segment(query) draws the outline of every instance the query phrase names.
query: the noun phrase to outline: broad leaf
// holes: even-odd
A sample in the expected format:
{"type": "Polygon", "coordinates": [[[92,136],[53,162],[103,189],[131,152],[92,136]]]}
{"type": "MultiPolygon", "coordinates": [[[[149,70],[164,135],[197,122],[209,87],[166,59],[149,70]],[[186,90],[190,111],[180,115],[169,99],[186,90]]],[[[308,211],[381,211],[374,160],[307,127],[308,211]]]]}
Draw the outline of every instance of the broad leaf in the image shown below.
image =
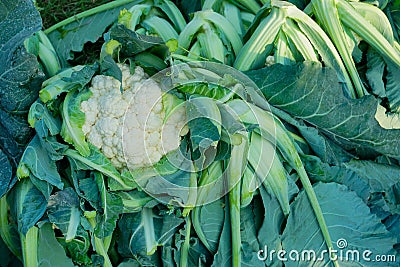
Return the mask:
{"type": "Polygon", "coordinates": [[[95,230],[95,235],[100,238],[103,238],[112,235],[115,229],[119,216],[123,210],[122,201],[120,197],[114,193],[108,192],[106,186],[103,175],[99,173],[94,173],[94,178],[98,188],[100,196],[100,203],[101,211],[98,212],[97,220],[97,224],[95,230]]]}
{"type": "Polygon", "coordinates": [[[336,74],[332,69],[321,68],[319,64],[307,63],[293,66],[276,65],[247,73],[259,87],[269,102],[276,107],[287,112],[295,117],[302,119],[314,125],[338,143],[349,150],[356,149],[360,156],[371,156],[371,150],[391,157],[400,158],[400,130],[388,130],[381,128],[374,116],[379,102],[372,96],[366,96],[360,99],[349,99],[344,95],[336,74]]]}
{"type": "Polygon", "coordinates": [[[206,205],[196,206],[192,212],[192,217],[193,225],[197,235],[199,236],[201,240],[210,252],[215,253],[217,250],[220,239],[221,234],[224,223],[224,219],[225,213],[223,207],[224,202],[220,199],[206,205]]]}
{"type": "Polygon", "coordinates": [[[260,194],[262,198],[264,210],[264,219],[262,224],[258,232],[257,238],[260,244],[260,252],[258,256],[262,259],[266,258],[265,259],[265,264],[268,266],[282,266],[282,262],[279,261],[273,258],[272,259],[268,257],[268,251],[273,250],[279,251],[278,250],[282,249],[281,238],[282,231],[281,229],[285,218],[280,205],[277,199],[266,192],[266,190],[262,187],[260,187],[260,194]]]}
{"type": "Polygon", "coordinates": [[[119,251],[124,257],[140,256],[145,257],[148,255],[153,255],[158,247],[168,243],[175,233],[180,224],[182,224],[183,219],[177,217],[173,214],[169,215],[164,213],[163,216],[159,217],[155,214],[155,210],[148,208],[143,208],[140,213],[125,214],[119,221],[118,225],[123,234],[120,240],[119,251]]]}
{"type": "Polygon", "coordinates": [[[260,246],[259,242],[257,238],[257,231],[258,233],[257,225],[255,221],[256,213],[260,211],[255,209],[254,202],[247,207],[241,209],[241,241],[242,245],[241,250],[242,261],[241,259],[242,266],[247,266],[262,267],[266,265],[258,258],[258,251],[260,250],[260,246]]]}
{"type": "MultiPolygon", "coordinates": [[[[190,238],[187,257],[187,263],[186,261],[187,266],[197,266],[199,267],[208,266],[210,262],[210,254],[198,238],[192,236],[188,238],[190,238]]],[[[175,234],[175,244],[176,250],[174,247],[174,261],[177,266],[181,266],[182,248],[183,250],[185,240],[187,237],[187,229],[188,225],[186,223],[184,228],[179,230],[179,232],[175,234]]]]}
{"type": "Polygon", "coordinates": [[[109,186],[111,190],[124,190],[133,188],[133,182],[125,179],[121,175],[115,168],[112,164],[110,160],[103,155],[95,146],[89,144],[90,152],[90,156],[84,157],[74,150],[70,149],[64,152],[71,162],[72,161],[76,168],[76,170],[96,170],[102,173],[109,178],[109,186]]]}
{"type": "Polygon", "coordinates": [[[32,133],[26,121],[26,113],[32,103],[36,100],[44,74],[40,71],[38,62],[34,55],[28,54],[23,46],[24,40],[42,28],[40,15],[30,0],[21,0],[11,1],[7,0],[0,3],[0,29],[2,29],[2,33],[0,37],[0,81],[0,147],[1,169],[5,171],[0,176],[0,196],[7,192],[15,182],[15,176],[7,174],[10,169],[15,173],[17,163],[23,151],[23,146],[28,143],[32,133]],[[6,155],[7,159],[3,157],[6,155]]]}
{"type": "Polygon", "coordinates": [[[38,62],[34,56],[26,52],[22,45],[25,39],[41,29],[41,17],[31,1],[27,0],[21,0],[13,1],[7,0],[0,3],[0,27],[2,30],[2,34],[0,38],[0,47],[2,48],[0,52],[0,77],[2,81],[0,84],[0,107],[5,110],[10,111],[27,111],[30,105],[37,97],[39,81],[35,81],[39,76],[38,62]]]}
{"type": "Polygon", "coordinates": [[[47,223],[40,227],[39,231],[38,248],[38,266],[43,267],[50,267],[54,266],[65,267],[73,267],[74,265],[71,260],[71,259],[67,257],[63,248],[57,241],[51,224],[47,223]]]}
{"type": "Polygon", "coordinates": [[[400,113],[400,92],[399,94],[400,87],[400,68],[397,66],[390,64],[388,64],[387,69],[388,75],[387,73],[386,80],[387,80],[386,87],[387,96],[389,103],[390,108],[392,112],[400,113]]]}
{"type": "Polygon", "coordinates": [[[42,146],[38,136],[36,135],[29,144],[26,148],[20,162],[20,165],[27,167],[32,174],[37,178],[57,187],[57,188],[62,189],[64,185],[58,172],[56,164],[53,160],[50,159],[47,150],[42,146]]]}
{"type": "Polygon", "coordinates": [[[87,90],[79,93],[78,89],[70,92],[66,95],[65,99],[62,105],[62,115],[63,121],[61,131],[61,135],[65,141],[74,146],[82,156],[90,156],[90,150],[89,145],[87,142],[84,134],[82,128],[85,122],[85,114],[80,110],[80,106],[81,102],[86,100],[92,95],[91,91],[87,90]]]}
{"type": "Polygon", "coordinates": [[[101,37],[108,27],[114,23],[117,19],[120,11],[125,8],[130,9],[128,8],[142,1],[138,0],[127,3],[127,1],[121,1],[116,4],[111,4],[103,11],[84,18],[72,20],[72,22],[68,24],[58,28],[45,31],[47,33],[50,40],[53,44],[61,60],[63,67],[68,67],[68,60],[72,60],[74,57],[73,52],[80,52],[84,48],[84,44],[88,42],[94,43],[101,37]]]}
{"type": "Polygon", "coordinates": [[[12,170],[11,164],[6,154],[5,155],[1,149],[0,151],[0,197],[7,192],[11,184],[9,183],[11,182],[13,177],[11,176],[13,175],[12,170]]]}
{"type": "Polygon", "coordinates": [[[67,242],[66,243],[65,239],[58,239],[58,240],[63,247],[70,256],[75,264],[79,266],[90,266],[92,263],[92,261],[88,254],[90,247],[90,238],[88,232],[86,231],[80,226],[74,239],[71,240],[67,242]]]}
{"type": "Polygon", "coordinates": [[[46,209],[47,202],[45,198],[41,192],[35,187],[29,179],[25,178],[18,183],[17,184],[10,193],[10,197],[9,201],[11,210],[13,215],[18,221],[18,231],[25,235],[29,229],[37,223],[44,214],[46,209]]]}
{"type": "MultiPolygon", "coordinates": [[[[232,258],[231,237],[231,228],[230,221],[229,219],[225,219],[224,222],[222,232],[219,241],[217,253],[215,253],[213,262],[212,267],[228,267],[232,266],[232,258]]],[[[226,218],[230,218],[229,209],[226,205],[224,209],[225,213],[225,218],[226,218]]],[[[228,203],[227,198],[225,198],[225,203],[228,203]]]]}
{"type": "Polygon", "coordinates": [[[135,55],[144,51],[151,48],[164,43],[162,39],[159,37],[144,35],[139,34],[126,28],[124,25],[118,24],[110,30],[110,38],[116,40],[122,44],[122,48],[121,53],[125,54],[130,56],[135,55]]]}
{"type": "MultiPolygon", "coordinates": [[[[356,264],[363,266],[371,266],[367,258],[363,257],[364,251],[369,250],[372,252],[367,256],[371,259],[377,255],[390,255],[395,253],[392,246],[396,243],[396,239],[388,232],[386,228],[376,216],[371,213],[367,205],[353,192],[349,191],[347,187],[334,183],[319,183],[313,187],[325,218],[330,235],[334,243],[334,247],[337,251],[338,259],[340,265],[348,266],[356,264]],[[359,258],[352,258],[353,256],[345,253],[347,251],[358,251],[359,258]]],[[[315,216],[305,193],[301,192],[291,206],[292,210],[288,218],[287,224],[283,233],[282,242],[283,248],[288,252],[295,249],[299,254],[294,253],[285,256],[289,258],[292,254],[292,258],[300,257],[304,251],[312,251],[310,260],[301,261],[289,260],[285,262],[285,266],[308,266],[312,264],[319,266],[329,265],[330,260],[327,253],[322,254],[326,247],[315,216]],[[322,255],[320,261],[313,257],[314,251],[318,258],[322,255]]],[[[386,262],[382,265],[377,264],[373,266],[399,266],[398,263],[386,262]]]]}
{"type": "Polygon", "coordinates": [[[54,223],[63,233],[65,237],[66,241],[70,241],[75,237],[78,227],[80,224],[80,217],[79,200],[77,195],[73,189],[69,187],[50,196],[47,207],[47,211],[50,222],[54,223]]]}

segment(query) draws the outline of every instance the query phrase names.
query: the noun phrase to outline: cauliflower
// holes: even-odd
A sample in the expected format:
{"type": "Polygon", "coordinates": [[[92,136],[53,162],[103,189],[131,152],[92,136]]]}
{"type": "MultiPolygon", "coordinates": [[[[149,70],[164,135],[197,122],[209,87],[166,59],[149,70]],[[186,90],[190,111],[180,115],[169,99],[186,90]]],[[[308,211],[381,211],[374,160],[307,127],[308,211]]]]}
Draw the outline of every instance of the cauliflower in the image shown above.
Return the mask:
{"type": "MultiPolygon", "coordinates": [[[[134,73],[131,75],[129,65],[119,64],[122,74],[122,94],[120,88],[120,82],[112,77],[101,75],[95,76],[92,80],[90,89],[92,96],[87,100],[82,102],[80,108],[85,114],[85,122],[82,129],[88,141],[101,150],[104,155],[109,159],[116,168],[121,170],[125,168],[132,169],[152,165],[160,160],[163,156],[179,147],[181,138],[187,131],[185,110],[183,104],[177,106],[168,115],[164,109],[163,102],[163,93],[159,85],[147,75],[141,67],[136,67],[134,73]]],[[[172,101],[170,96],[167,101],[172,101]]]]}

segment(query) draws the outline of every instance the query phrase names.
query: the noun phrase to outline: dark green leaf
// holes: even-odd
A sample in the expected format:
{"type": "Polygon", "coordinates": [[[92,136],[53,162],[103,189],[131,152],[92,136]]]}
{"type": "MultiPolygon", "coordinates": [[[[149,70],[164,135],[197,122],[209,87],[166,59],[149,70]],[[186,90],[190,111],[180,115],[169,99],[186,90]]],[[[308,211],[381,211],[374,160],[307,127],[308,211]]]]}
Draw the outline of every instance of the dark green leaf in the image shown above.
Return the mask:
{"type": "Polygon", "coordinates": [[[241,239],[242,245],[241,249],[242,253],[242,266],[253,266],[258,267],[256,266],[262,267],[266,265],[262,261],[257,258],[259,249],[260,251],[260,246],[257,237],[257,225],[255,222],[255,212],[258,212],[254,208],[254,202],[247,207],[241,209],[240,219],[241,221],[241,239]]]}
{"type": "Polygon", "coordinates": [[[35,32],[40,30],[42,25],[39,13],[34,6],[31,0],[19,0],[13,1],[7,0],[0,3],[0,28],[3,30],[0,38],[0,47],[2,48],[0,54],[0,77],[2,81],[0,84],[0,106],[7,111],[27,111],[30,105],[37,97],[38,87],[36,82],[36,88],[32,83],[38,76],[39,72],[38,67],[38,63],[34,56],[27,53],[22,46],[24,40],[30,36],[35,32]]]}
{"type": "Polygon", "coordinates": [[[29,144],[26,148],[20,163],[27,167],[32,174],[36,177],[41,180],[46,181],[52,185],[56,186],[57,188],[62,189],[64,185],[63,184],[60,176],[57,169],[56,163],[50,159],[47,153],[47,150],[43,148],[40,141],[38,136],[36,135],[29,144]]]}
{"type": "Polygon", "coordinates": [[[18,224],[18,231],[25,235],[29,229],[37,223],[44,214],[46,209],[47,202],[45,198],[41,192],[35,187],[29,179],[25,178],[18,183],[13,189],[11,193],[9,201],[11,210],[14,217],[17,218],[18,224]]]}
{"type": "MultiPolygon", "coordinates": [[[[396,242],[396,238],[392,237],[386,228],[376,216],[371,213],[367,205],[353,192],[349,191],[347,187],[334,183],[323,184],[319,183],[313,187],[325,218],[328,229],[336,250],[342,251],[343,257],[338,259],[339,264],[363,264],[360,266],[371,266],[362,255],[365,250],[370,250],[372,254],[371,258],[378,254],[383,255],[389,255],[394,254],[393,246],[396,242]],[[359,251],[360,259],[347,257],[345,253],[350,250],[354,250],[359,251]]],[[[319,256],[326,247],[316,219],[307,197],[303,190],[299,195],[291,206],[291,212],[288,218],[287,224],[283,234],[282,241],[283,248],[287,251],[296,250],[300,252],[307,250],[312,250],[319,256]]],[[[321,265],[330,263],[326,253],[321,261],[316,262],[314,258],[310,261],[289,261],[285,262],[285,266],[308,266],[311,264],[316,264],[321,265]]],[[[374,264],[376,266],[398,266],[398,263],[393,263],[386,262],[382,265],[374,264]]]]}
{"type": "Polygon", "coordinates": [[[280,205],[276,197],[274,197],[267,193],[265,189],[262,186],[259,191],[262,198],[264,210],[264,219],[258,233],[257,237],[259,241],[260,245],[260,258],[266,258],[265,263],[268,266],[283,266],[282,262],[281,262],[276,259],[271,259],[268,257],[266,257],[268,255],[268,250],[278,250],[282,249],[281,238],[281,229],[285,218],[280,205]]]}
{"type": "Polygon", "coordinates": [[[395,184],[400,182],[400,167],[396,166],[381,164],[370,161],[360,160],[353,160],[344,164],[345,167],[355,173],[369,185],[371,192],[384,192],[389,190],[395,184]]]}
{"type": "Polygon", "coordinates": [[[170,215],[166,214],[160,217],[155,217],[156,215],[152,209],[145,208],[139,213],[124,214],[118,223],[119,228],[123,233],[120,240],[121,241],[118,248],[120,253],[125,257],[140,256],[144,257],[147,255],[152,255],[155,251],[158,245],[163,245],[169,242],[174,235],[178,227],[183,221],[183,219],[177,217],[173,214],[170,215]]]}
{"type": "Polygon", "coordinates": [[[382,98],[386,97],[386,93],[384,81],[383,80],[385,68],[385,63],[382,57],[375,51],[371,49],[370,48],[367,54],[367,64],[368,70],[367,68],[366,76],[370,85],[372,89],[372,92],[382,98]]]}
{"type": "Polygon", "coordinates": [[[8,190],[10,186],[10,184],[13,179],[12,168],[8,158],[6,154],[5,155],[1,149],[0,150],[0,197],[2,197],[8,190]]]}
{"type": "Polygon", "coordinates": [[[77,195],[73,189],[70,187],[57,192],[49,198],[47,206],[47,212],[50,222],[54,223],[63,233],[67,241],[74,239],[79,225],[80,225],[80,217],[79,200],[77,195]]]}
{"type": "Polygon", "coordinates": [[[100,202],[101,212],[98,212],[97,219],[97,224],[95,230],[95,235],[100,238],[103,238],[112,235],[115,229],[119,216],[123,210],[122,201],[120,197],[114,193],[108,192],[106,186],[104,178],[100,173],[94,173],[94,178],[98,188],[100,196],[100,202]]]}
{"type": "Polygon", "coordinates": [[[329,164],[321,162],[321,159],[315,156],[307,155],[303,155],[302,158],[305,168],[311,180],[316,181],[314,182],[320,181],[328,183],[329,182],[334,182],[345,185],[351,190],[353,191],[366,203],[371,193],[368,180],[361,179],[358,175],[350,170],[343,167],[337,166],[330,166],[329,164]]]}
{"type": "Polygon", "coordinates": [[[38,62],[35,56],[27,53],[23,46],[24,40],[42,28],[40,15],[30,0],[21,0],[11,1],[7,0],[0,3],[0,29],[2,29],[2,33],[0,37],[0,81],[0,155],[1,169],[5,171],[0,176],[0,197],[11,188],[15,182],[14,174],[8,176],[8,170],[15,172],[17,163],[22,153],[22,146],[28,143],[31,135],[31,131],[26,122],[26,113],[32,103],[36,100],[44,74],[40,72],[38,62]],[[8,159],[3,158],[5,154],[8,159]]]}
{"type": "Polygon", "coordinates": [[[81,266],[90,266],[93,264],[89,255],[90,245],[90,238],[87,232],[80,226],[74,239],[68,242],[65,241],[65,239],[58,239],[58,240],[62,246],[63,245],[67,253],[71,258],[76,265],[81,266]]]}
{"type": "Polygon", "coordinates": [[[43,225],[39,228],[38,249],[38,266],[43,267],[51,267],[55,266],[60,267],[73,267],[74,265],[71,260],[71,259],[66,256],[63,247],[58,243],[53,230],[51,224],[47,223],[43,225]]]}
{"type": "Polygon", "coordinates": [[[372,96],[366,96],[360,99],[349,99],[343,93],[335,72],[331,69],[321,68],[318,64],[306,63],[293,66],[285,66],[278,64],[265,68],[247,73],[259,87],[269,102],[276,107],[281,109],[296,117],[304,120],[314,125],[330,137],[349,149],[359,149],[358,153],[362,156],[371,156],[371,150],[391,157],[400,158],[400,130],[388,130],[381,128],[374,117],[378,104],[377,100],[372,96]]]}
{"type": "MultiPolygon", "coordinates": [[[[232,266],[232,258],[231,237],[231,230],[230,219],[225,219],[221,235],[219,241],[218,249],[216,255],[215,253],[213,263],[211,266],[214,267],[228,267],[232,266]]],[[[230,218],[229,210],[230,209],[226,207],[224,208],[225,214],[225,218],[230,218]]]]}
{"type": "Polygon", "coordinates": [[[400,92],[399,94],[400,87],[400,68],[390,63],[389,65],[388,63],[387,69],[388,73],[386,77],[387,82],[386,85],[386,92],[389,103],[390,108],[392,112],[400,113],[400,92]]]}
{"type": "MultiPolygon", "coordinates": [[[[190,237],[189,247],[188,249],[187,266],[193,266],[202,267],[209,266],[210,254],[204,246],[199,240],[199,239],[194,237],[190,237]]],[[[184,244],[186,236],[187,226],[185,224],[185,228],[179,230],[179,232],[175,234],[175,244],[176,250],[174,254],[174,261],[176,264],[176,266],[180,266],[181,253],[182,247],[184,244]]]]}
{"type": "Polygon", "coordinates": [[[133,1],[127,4],[119,5],[110,8],[102,12],[80,19],[78,19],[62,27],[56,29],[47,34],[53,44],[64,68],[68,66],[67,61],[74,58],[73,53],[82,51],[85,43],[90,42],[94,43],[101,37],[107,28],[117,20],[120,10],[130,7],[140,1],[133,1]]]}
{"type": "Polygon", "coordinates": [[[218,200],[211,203],[204,205],[195,207],[192,213],[192,217],[193,225],[197,234],[202,236],[201,240],[205,239],[206,245],[210,252],[215,253],[217,250],[220,238],[224,223],[224,218],[225,214],[222,200],[218,200]]]}
{"type": "Polygon", "coordinates": [[[100,196],[99,189],[93,176],[92,176],[88,178],[79,179],[78,181],[79,185],[79,189],[78,189],[81,193],[81,197],[82,197],[87,200],[91,204],[93,208],[98,209],[100,209],[100,196]]]}
{"type": "Polygon", "coordinates": [[[111,29],[110,34],[110,38],[118,41],[122,46],[121,53],[125,54],[130,56],[135,55],[144,51],[151,48],[164,43],[162,39],[159,37],[144,35],[139,34],[126,28],[125,26],[119,24],[111,29]]]}

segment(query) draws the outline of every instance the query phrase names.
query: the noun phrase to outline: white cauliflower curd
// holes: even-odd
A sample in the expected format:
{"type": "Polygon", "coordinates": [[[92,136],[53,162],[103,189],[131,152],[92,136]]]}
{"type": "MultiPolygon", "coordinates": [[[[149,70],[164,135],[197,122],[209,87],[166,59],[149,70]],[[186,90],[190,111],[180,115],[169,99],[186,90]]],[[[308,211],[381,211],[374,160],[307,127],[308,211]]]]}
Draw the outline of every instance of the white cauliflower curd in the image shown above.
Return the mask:
{"type": "Polygon", "coordinates": [[[128,168],[133,169],[154,164],[160,160],[162,156],[179,147],[181,137],[187,133],[185,110],[182,104],[177,106],[170,114],[166,114],[163,103],[163,99],[171,99],[171,96],[164,98],[163,93],[159,85],[147,75],[141,67],[136,67],[134,73],[131,75],[129,65],[119,64],[122,74],[122,94],[120,88],[120,82],[113,77],[101,75],[95,76],[92,80],[90,90],[93,94],[88,100],[81,103],[81,111],[85,113],[85,123],[82,129],[88,141],[101,150],[104,155],[111,160],[112,164],[118,169],[128,168]]]}

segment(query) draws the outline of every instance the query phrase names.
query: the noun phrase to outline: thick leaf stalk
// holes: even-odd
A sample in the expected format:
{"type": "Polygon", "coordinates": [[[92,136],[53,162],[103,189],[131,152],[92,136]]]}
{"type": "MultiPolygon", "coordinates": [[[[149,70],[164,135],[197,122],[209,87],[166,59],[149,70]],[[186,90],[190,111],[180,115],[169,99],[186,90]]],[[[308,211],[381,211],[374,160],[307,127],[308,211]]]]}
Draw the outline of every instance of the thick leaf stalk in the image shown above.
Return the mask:
{"type": "MultiPolygon", "coordinates": [[[[341,23],[341,17],[338,12],[337,5],[338,1],[334,0],[313,0],[312,5],[314,13],[322,26],[330,36],[332,40],[340,54],[351,78],[355,88],[358,97],[361,97],[365,95],[366,91],[360,78],[351,54],[351,52],[348,46],[345,32],[341,23]]],[[[354,23],[361,23],[358,21],[354,23]]]]}
{"type": "MultiPolygon", "coordinates": [[[[322,211],[312,186],[299,155],[293,142],[287,133],[287,131],[281,122],[273,114],[241,100],[234,100],[228,103],[228,105],[239,117],[243,122],[253,124],[258,124],[261,134],[268,139],[268,137],[276,141],[276,145],[283,156],[290,166],[296,170],[299,176],[314,212],[327,247],[331,252],[333,249],[333,245],[322,211]]],[[[336,259],[334,262],[335,266],[339,266],[336,259]]],[[[336,258],[331,255],[333,259],[336,258]]]]}
{"type": "Polygon", "coordinates": [[[36,226],[32,226],[25,235],[21,233],[20,235],[22,251],[24,267],[35,267],[39,266],[38,263],[38,236],[39,230],[36,226]]]}
{"type": "Polygon", "coordinates": [[[231,157],[228,164],[227,170],[227,174],[228,184],[230,189],[229,194],[229,207],[231,223],[232,256],[232,267],[241,267],[241,242],[240,219],[240,210],[241,206],[240,202],[241,192],[241,178],[243,175],[245,168],[248,149],[248,145],[247,134],[242,134],[236,133],[240,135],[241,135],[241,144],[232,146],[231,157]]]}

